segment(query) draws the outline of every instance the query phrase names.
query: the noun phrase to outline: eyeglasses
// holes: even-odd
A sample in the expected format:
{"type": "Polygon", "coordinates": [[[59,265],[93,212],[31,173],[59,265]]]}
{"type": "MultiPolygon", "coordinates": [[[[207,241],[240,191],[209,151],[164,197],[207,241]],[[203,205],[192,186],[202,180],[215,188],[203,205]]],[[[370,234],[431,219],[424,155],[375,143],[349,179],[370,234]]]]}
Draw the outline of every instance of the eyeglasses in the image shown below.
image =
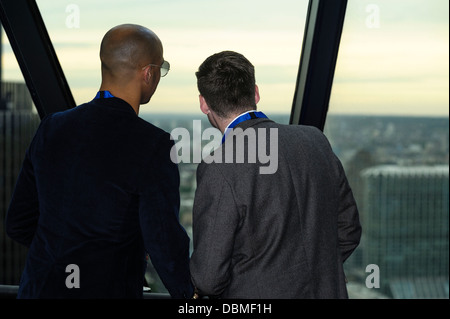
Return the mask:
{"type": "Polygon", "coordinates": [[[161,71],[161,77],[165,77],[168,73],[170,69],[170,65],[169,62],[165,61],[162,61],[164,62],[160,65],[150,64],[148,64],[141,69],[143,70],[149,66],[153,66],[160,67],[161,71]]]}

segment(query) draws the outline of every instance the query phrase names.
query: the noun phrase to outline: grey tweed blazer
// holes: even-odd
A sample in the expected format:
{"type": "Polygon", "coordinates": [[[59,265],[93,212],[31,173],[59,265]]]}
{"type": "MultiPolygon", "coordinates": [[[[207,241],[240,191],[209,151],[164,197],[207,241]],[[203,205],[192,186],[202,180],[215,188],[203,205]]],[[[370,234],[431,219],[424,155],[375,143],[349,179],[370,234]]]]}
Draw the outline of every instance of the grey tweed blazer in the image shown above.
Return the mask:
{"type": "Polygon", "coordinates": [[[197,187],[193,210],[193,234],[194,248],[190,263],[192,281],[202,295],[224,298],[273,299],[310,298],[348,298],[343,263],[359,244],[361,233],[358,209],[341,163],[334,153],[328,141],[321,131],[313,127],[278,124],[268,119],[253,119],[241,123],[236,127],[242,129],[240,133],[229,137],[216,152],[199,164],[197,172],[197,187]],[[235,160],[226,162],[226,157],[233,149],[235,160]],[[261,167],[272,170],[276,163],[276,170],[272,173],[262,173],[261,167]],[[266,155],[271,154],[271,164],[263,155],[264,139],[266,155]],[[238,158],[242,152],[244,146],[244,163],[238,158]],[[256,144],[256,163],[252,154],[256,144]],[[256,131],[256,140],[249,132],[256,131]]]}

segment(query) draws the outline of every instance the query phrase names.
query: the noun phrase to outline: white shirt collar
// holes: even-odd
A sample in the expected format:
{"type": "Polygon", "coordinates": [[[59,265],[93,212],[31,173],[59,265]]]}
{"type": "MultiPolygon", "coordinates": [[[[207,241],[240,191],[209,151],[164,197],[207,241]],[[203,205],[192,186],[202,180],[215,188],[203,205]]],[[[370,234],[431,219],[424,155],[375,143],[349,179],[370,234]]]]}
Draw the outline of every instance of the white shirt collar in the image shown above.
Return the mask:
{"type": "Polygon", "coordinates": [[[227,126],[224,131],[224,135],[225,133],[228,129],[231,124],[237,119],[242,116],[249,113],[256,112],[256,110],[251,110],[246,112],[245,112],[237,116],[232,120],[231,120],[227,126]]]}

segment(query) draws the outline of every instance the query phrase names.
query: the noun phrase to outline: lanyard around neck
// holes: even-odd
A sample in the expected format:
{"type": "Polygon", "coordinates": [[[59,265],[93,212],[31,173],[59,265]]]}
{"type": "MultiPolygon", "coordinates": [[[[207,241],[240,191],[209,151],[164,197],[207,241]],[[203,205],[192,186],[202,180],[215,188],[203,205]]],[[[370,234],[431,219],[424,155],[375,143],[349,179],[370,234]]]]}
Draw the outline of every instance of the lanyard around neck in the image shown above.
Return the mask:
{"type": "Polygon", "coordinates": [[[114,98],[114,94],[113,96],[109,91],[99,91],[95,97],[94,99],[101,99],[110,98],[114,98]]]}
{"type": "Polygon", "coordinates": [[[243,114],[238,117],[233,121],[232,121],[226,129],[222,138],[222,142],[223,144],[225,140],[228,135],[238,124],[251,119],[263,118],[267,118],[267,116],[262,112],[251,111],[243,114]]]}

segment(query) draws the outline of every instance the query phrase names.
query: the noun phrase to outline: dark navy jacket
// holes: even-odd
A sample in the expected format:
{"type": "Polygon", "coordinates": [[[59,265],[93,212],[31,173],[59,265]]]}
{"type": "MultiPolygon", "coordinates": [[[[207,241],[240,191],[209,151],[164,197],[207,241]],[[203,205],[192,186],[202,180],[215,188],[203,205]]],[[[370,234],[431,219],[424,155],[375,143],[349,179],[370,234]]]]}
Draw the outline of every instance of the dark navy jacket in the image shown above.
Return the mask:
{"type": "Polygon", "coordinates": [[[29,247],[26,264],[21,280],[18,298],[142,298],[147,252],[160,277],[173,298],[190,298],[193,292],[189,272],[189,238],[179,222],[179,168],[170,160],[170,150],[174,143],[168,133],[139,118],[129,104],[119,98],[96,99],[65,112],[54,113],[44,118],[26,154],[7,215],[6,224],[7,234],[16,241],[29,247]],[[66,282],[75,272],[65,268],[73,264],[79,267],[79,288],[68,288],[66,282]]]}

